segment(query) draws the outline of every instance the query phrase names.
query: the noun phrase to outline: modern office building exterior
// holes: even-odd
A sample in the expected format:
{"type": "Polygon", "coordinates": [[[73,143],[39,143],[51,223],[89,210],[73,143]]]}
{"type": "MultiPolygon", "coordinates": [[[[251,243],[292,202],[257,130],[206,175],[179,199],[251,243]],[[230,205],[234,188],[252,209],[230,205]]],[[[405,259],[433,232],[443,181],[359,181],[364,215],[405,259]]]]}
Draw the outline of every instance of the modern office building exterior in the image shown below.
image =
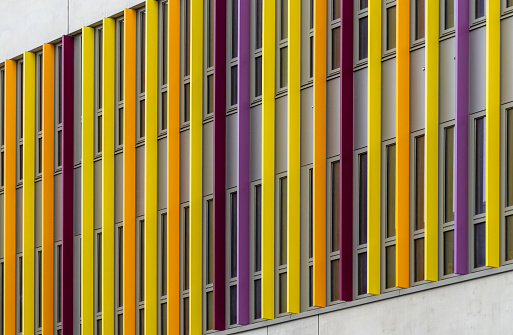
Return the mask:
{"type": "Polygon", "coordinates": [[[257,334],[346,334],[509,333],[513,306],[513,0],[146,0],[44,0],[34,3],[4,0],[0,9],[0,81],[0,334],[163,334],[184,335],[248,333],[257,334]]]}

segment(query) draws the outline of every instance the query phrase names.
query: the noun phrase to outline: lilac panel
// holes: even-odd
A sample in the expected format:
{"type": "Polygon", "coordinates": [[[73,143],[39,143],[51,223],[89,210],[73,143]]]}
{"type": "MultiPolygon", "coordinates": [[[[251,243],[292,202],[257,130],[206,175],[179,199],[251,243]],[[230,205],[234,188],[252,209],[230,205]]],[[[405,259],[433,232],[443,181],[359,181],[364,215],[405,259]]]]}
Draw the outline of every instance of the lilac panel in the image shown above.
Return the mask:
{"type": "Polygon", "coordinates": [[[249,209],[250,203],[250,39],[251,5],[250,1],[244,0],[238,0],[238,73],[238,131],[237,194],[237,267],[237,323],[243,325],[249,324],[250,270],[249,271],[250,251],[249,247],[250,243],[249,237],[250,233],[249,223],[250,219],[249,209]]]}
{"type": "Polygon", "coordinates": [[[74,138],[73,134],[74,120],[74,47],[73,38],[69,36],[62,36],[62,43],[62,132],[62,202],[62,292],[61,296],[62,302],[61,317],[63,334],[73,334],[73,235],[73,197],[74,193],[73,190],[74,138]]]}
{"type": "Polygon", "coordinates": [[[353,224],[352,220],[353,188],[353,0],[342,0],[341,7],[341,53],[340,102],[340,155],[341,159],[340,168],[340,267],[340,299],[346,301],[352,301],[352,267],[353,257],[352,246],[353,242],[352,238],[353,224]]]}
{"type": "Polygon", "coordinates": [[[455,226],[454,257],[455,273],[462,274],[468,274],[468,119],[469,97],[469,0],[455,0],[455,7],[456,53],[455,104],[455,161],[454,159],[455,189],[454,193],[455,199],[455,226]]]}
{"type": "Polygon", "coordinates": [[[225,174],[226,148],[225,144],[226,134],[226,122],[225,124],[226,107],[226,0],[215,0],[214,5],[214,123],[214,188],[213,199],[214,203],[213,252],[213,268],[214,273],[213,284],[213,326],[215,330],[225,330],[225,174]]]}

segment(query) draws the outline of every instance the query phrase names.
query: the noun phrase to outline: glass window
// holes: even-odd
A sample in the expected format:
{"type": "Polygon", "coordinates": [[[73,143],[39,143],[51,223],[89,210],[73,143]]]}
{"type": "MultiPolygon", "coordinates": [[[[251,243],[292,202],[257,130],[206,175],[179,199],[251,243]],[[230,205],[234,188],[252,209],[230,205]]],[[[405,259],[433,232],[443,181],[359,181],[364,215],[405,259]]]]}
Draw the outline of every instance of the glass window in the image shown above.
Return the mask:
{"type": "Polygon", "coordinates": [[[507,7],[513,6],[513,0],[507,0],[506,4],[506,8],[507,7]]]}
{"type": "Polygon", "coordinates": [[[237,75],[238,67],[239,66],[235,65],[231,67],[231,88],[230,92],[231,98],[231,104],[232,106],[237,105],[238,94],[237,89],[238,91],[238,84],[237,75]]]}
{"type": "MultiPolygon", "coordinates": [[[[61,297],[62,269],[62,245],[57,245],[56,256],[56,268],[57,272],[56,279],[56,284],[57,288],[55,294],[56,292],[56,309],[57,323],[61,322],[61,297]]],[[[21,262],[21,257],[20,260],[21,262]]]]}
{"type": "Polygon", "coordinates": [[[184,0],[185,4],[184,3],[185,13],[185,67],[185,76],[191,75],[190,74],[190,48],[191,48],[190,44],[191,26],[190,28],[191,22],[191,1],[193,0],[184,0]]]}
{"type": "Polygon", "coordinates": [[[167,214],[162,214],[161,217],[161,294],[162,296],[167,294],[167,214]]]}
{"type": "Polygon", "coordinates": [[[183,334],[185,335],[189,335],[189,299],[188,297],[183,299],[183,334]]]}
{"type": "Polygon", "coordinates": [[[424,14],[425,8],[425,0],[416,0],[415,5],[415,40],[421,39],[424,38],[425,34],[425,12],[424,14]]]}
{"type": "Polygon", "coordinates": [[[167,128],[167,90],[166,92],[162,92],[161,97],[162,114],[161,115],[161,126],[162,130],[168,129],[167,128]]]}
{"type": "Polygon", "coordinates": [[[358,233],[359,239],[359,245],[367,244],[367,152],[359,156],[359,212],[359,228],[358,233]]]}
{"type": "Polygon", "coordinates": [[[387,9],[386,13],[387,17],[387,50],[395,49],[396,45],[396,6],[393,6],[388,8],[387,9]]]}
{"type": "Polygon", "coordinates": [[[163,303],[162,305],[161,303],[161,333],[159,334],[167,334],[167,303],[163,303]]]}
{"type": "Polygon", "coordinates": [[[415,230],[419,230],[424,228],[424,162],[424,134],[415,138],[415,200],[415,230]]]}
{"type": "Polygon", "coordinates": [[[119,22],[119,35],[118,33],[119,41],[119,59],[118,66],[119,66],[118,70],[119,76],[118,91],[119,101],[123,100],[124,86],[123,87],[124,81],[124,21],[122,20],[120,21],[119,22]]]}
{"type": "Polygon", "coordinates": [[[451,230],[444,232],[444,275],[453,274],[454,272],[454,230],[451,230]]]}
{"type": "Polygon", "coordinates": [[[285,177],[280,179],[280,265],[287,265],[287,177],[285,177]]]}
{"type": "Polygon", "coordinates": [[[262,48],[262,0],[256,0],[256,45],[255,49],[259,49],[262,48]]]}
{"type": "Polygon", "coordinates": [[[424,238],[419,238],[414,240],[414,261],[415,265],[414,269],[415,273],[414,274],[414,278],[415,282],[421,281],[424,280],[424,238]]]}
{"type": "Polygon", "coordinates": [[[511,215],[506,217],[505,234],[506,235],[505,242],[505,250],[506,248],[505,256],[505,260],[508,261],[513,259],[513,215],[512,217],[511,215]]]}
{"type": "Polygon", "coordinates": [[[312,35],[310,38],[310,54],[309,71],[310,78],[313,78],[313,73],[314,65],[313,67],[314,51],[314,38],[312,35]]]}
{"type": "Polygon", "coordinates": [[[23,329],[23,291],[22,287],[23,279],[23,257],[19,257],[18,260],[18,268],[17,270],[19,275],[18,280],[18,282],[16,286],[18,286],[18,302],[19,328],[19,332],[21,333],[23,329]]]}
{"type": "Polygon", "coordinates": [[[281,0],[281,31],[280,40],[285,40],[288,36],[288,0],[281,0]]]}
{"type": "Polygon", "coordinates": [[[386,289],[390,288],[395,287],[396,283],[396,256],[395,258],[396,251],[396,247],[397,246],[393,245],[392,246],[386,247],[386,289]]]}
{"type": "Polygon", "coordinates": [[[213,283],[213,199],[207,201],[207,284],[213,283]]]}
{"type": "Polygon", "coordinates": [[[387,146],[387,160],[386,197],[386,237],[395,237],[395,211],[396,197],[395,199],[396,191],[396,145],[392,144],[387,146]]]}
{"type": "Polygon", "coordinates": [[[334,70],[340,68],[340,27],[335,27],[337,28],[332,29],[332,70],[334,70]]]}
{"type": "Polygon", "coordinates": [[[207,95],[208,93],[207,99],[208,103],[207,108],[207,114],[211,114],[213,113],[214,101],[214,83],[213,81],[214,77],[213,75],[209,75],[207,78],[207,95]]]}
{"type": "Polygon", "coordinates": [[[331,252],[339,251],[340,247],[340,161],[332,163],[332,179],[331,188],[332,198],[331,209],[332,213],[331,224],[331,252]]]}
{"type": "Polygon", "coordinates": [[[189,233],[190,229],[189,224],[190,224],[189,219],[189,207],[185,207],[184,210],[184,250],[185,248],[184,257],[184,290],[188,290],[189,288],[189,264],[190,248],[189,233]]]}
{"type": "Polygon", "coordinates": [[[139,103],[139,137],[142,138],[145,136],[145,100],[141,100],[139,103]]]}
{"type": "Polygon", "coordinates": [[[506,133],[506,186],[507,190],[506,195],[506,206],[513,206],[513,109],[509,109],[506,113],[507,113],[506,120],[507,124],[506,125],[507,128],[506,133]]]}
{"type": "Polygon", "coordinates": [[[485,136],[486,118],[484,117],[482,118],[476,119],[475,124],[476,129],[475,130],[475,214],[481,214],[485,213],[486,207],[486,182],[485,178],[486,162],[486,151],[485,143],[486,139],[485,136]]]}
{"type": "Polygon", "coordinates": [[[208,21],[209,22],[208,29],[208,62],[207,66],[210,67],[214,66],[214,0],[208,0],[208,14],[209,12],[208,21]]]}
{"type": "Polygon", "coordinates": [[[444,212],[445,222],[450,222],[454,221],[454,153],[454,127],[449,127],[445,129],[445,166],[444,170],[445,174],[444,183],[444,201],[445,205],[444,212]]]}
{"type": "Polygon", "coordinates": [[[59,130],[57,133],[57,166],[60,167],[62,166],[62,130],[59,130]]]}
{"type": "Polygon", "coordinates": [[[42,250],[38,250],[37,253],[37,293],[38,291],[37,300],[37,327],[40,328],[42,327],[42,250]]]}
{"type": "Polygon", "coordinates": [[[310,0],[310,27],[308,28],[313,29],[314,27],[314,0],[310,0]]]}
{"type": "Polygon", "coordinates": [[[335,20],[340,18],[341,12],[341,0],[332,0],[332,20],[335,20]]]}
{"type": "Polygon", "coordinates": [[[184,122],[189,122],[190,118],[190,84],[188,83],[184,85],[184,122]]]}
{"type": "Polygon", "coordinates": [[[285,88],[288,84],[288,79],[287,74],[288,76],[288,47],[284,47],[280,49],[280,71],[281,69],[280,76],[280,88],[285,88]]]}
{"type": "MultiPolygon", "coordinates": [[[[207,308],[206,317],[207,321],[206,325],[206,329],[208,330],[212,330],[213,328],[213,292],[211,291],[206,293],[206,310],[207,308]]],[[[163,333],[161,334],[165,334],[167,333],[163,333]]]]}
{"type": "Polygon", "coordinates": [[[97,312],[101,312],[102,308],[102,233],[97,233],[96,239],[97,245],[97,253],[96,257],[97,269],[96,281],[97,293],[97,312]]]}
{"type": "Polygon", "coordinates": [[[98,105],[98,109],[102,109],[102,84],[103,62],[103,30],[98,28],[97,33],[97,37],[98,41],[97,48],[98,56],[97,54],[98,59],[98,63],[97,65],[98,69],[97,78],[97,89],[98,105]]]}
{"type": "Polygon", "coordinates": [[[367,253],[366,252],[358,254],[358,295],[366,294],[367,292],[367,253]]]}
{"type": "Polygon", "coordinates": [[[255,58],[255,97],[260,97],[262,94],[262,56],[260,56],[255,58]]]}
{"type": "Polygon", "coordinates": [[[145,257],[145,227],[144,220],[141,220],[139,224],[139,280],[139,302],[144,301],[145,285],[145,257]]]}
{"type": "Polygon", "coordinates": [[[255,272],[261,271],[261,233],[262,235],[261,228],[261,185],[257,185],[255,188],[255,272]]]}
{"type": "Polygon", "coordinates": [[[118,144],[121,145],[123,144],[123,136],[124,124],[123,120],[124,112],[124,108],[122,107],[118,109],[118,144]]]}
{"type": "Polygon", "coordinates": [[[140,13],[140,41],[141,39],[140,46],[139,54],[140,58],[140,91],[141,93],[145,92],[145,56],[146,52],[145,47],[146,29],[146,14],[144,11],[140,13]]]}
{"type": "Polygon", "coordinates": [[[362,10],[368,8],[368,0],[360,0],[360,10],[362,10]]]}
{"type": "Polygon", "coordinates": [[[363,59],[367,58],[368,52],[368,17],[366,16],[359,19],[359,60],[363,60],[363,59]]]}
{"type": "Polygon", "coordinates": [[[98,116],[97,117],[97,153],[101,153],[102,151],[102,116],[100,115],[98,116]]]}
{"type": "Polygon", "coordinates": [[[279,313],[286,313],[287,311],[287,273],[281,273],[279,276],[279,313]]]}
{"type": "Polygon", "coordinates": [[[445,29],[449,29],[454,27],[454,0],[445,0],[445,29]]]}
{"type": "Polygon", "coordinates": [[[475,19],[477,19],[485,16],[486,12],[486,1],[484,0],[475,0],[475,19]]]}
{"type": "Polygon", "coordinates": [[[230,193],[230,206],[231,210],[230,217],[230,248],[231,252],[230,257],[231,265],[230,270],[231,278],[237,278],[237,192],[230,193]]]}
{"type": "Polygon", "coordinates": [[[340,265],[339,259],[336,259],[331,261],[331,279],[330,277],[331,283],[331,292],[330,301],[336,301],[340,299],[340,275],[339,270],[340,272],[339,263],[340,265]]]}
{"type": "Polygon", "coordinates": [[[232,3],[232,49],[231,57],[232,59],[238,57],[238,2],[237,0],[233,0],[232,3]]]}
{"type": "Polygon", "coordinates": [[[254,318],[256,319],[260,319],[261,317],[261,281],[262,280],[258,279],[254,281],[254,309],[255,313],[254,318]]]}
{"type": "Polygon", "coordinates": [[[311,167],[309,170],[309,258],[313,258],[313,170],[311,167]]]}
{"type": "Polygon", "coordinates": [[[229,324],[233,325],[237,323],[237,290],[236,292],[237,286],[235,285],[231,286],[230,287],[229,294],[230,300],[229,298],[230,305],[229,324]]]}
{"type": "Polygon", "coordinates": [[[486,265],[486,232],[485,223],[474,224],[474,268],[482,267],[486,265]]]}
{"type": "Polygon", "coordinates": [[[118,284],[117,282],[118,290],[118,307],[122,307],[123,305],[123,227],[121,226],[122,227],[118,227],[117,231],[118,235],[118,252],[117,250],[118,258],[117,262],[118,264],[118,284]]]}

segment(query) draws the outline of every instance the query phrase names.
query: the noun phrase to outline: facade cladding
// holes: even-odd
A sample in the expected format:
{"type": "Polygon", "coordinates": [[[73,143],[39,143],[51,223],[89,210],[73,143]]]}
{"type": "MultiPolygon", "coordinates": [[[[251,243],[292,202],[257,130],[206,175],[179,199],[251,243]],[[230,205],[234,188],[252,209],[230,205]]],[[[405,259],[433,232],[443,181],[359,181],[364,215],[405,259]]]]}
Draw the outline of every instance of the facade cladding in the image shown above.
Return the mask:
{"type": "Polygon", "coordinates": [[[403,294],[457,289],[477,278],[513,270],[513,64],[508,54],[513,48],[513,0],[175,0],[161,1],[149,0],[0,64],[0,210],[1,334],[199,334],[219,331],[238,332],[275,324],[264,319],[301,319],[373,301],[403,294]]]}

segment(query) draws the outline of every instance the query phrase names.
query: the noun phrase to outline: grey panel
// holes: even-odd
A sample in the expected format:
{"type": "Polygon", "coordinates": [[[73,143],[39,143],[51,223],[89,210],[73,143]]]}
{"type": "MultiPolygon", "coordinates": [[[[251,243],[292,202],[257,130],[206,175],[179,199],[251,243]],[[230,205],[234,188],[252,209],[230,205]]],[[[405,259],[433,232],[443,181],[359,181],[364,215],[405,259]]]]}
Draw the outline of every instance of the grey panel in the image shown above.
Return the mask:
{"type": "Polygon", "coordinates": [[[123,222],[123,153],[119,153],[115,155],[114,160],[115,175],[114,176],[114,190],[115,188],[114,197],[114,223],[123,222]]]}
{"type": "Polygon", "coordinates": [[[140,146],[136,148],[136,153],[135,157],[136,163],[136,169],[135,173],[136,179],[135,186],[136,190],[135,194],[136,200],[136,216],[140,216],[144,215],[144,176],[145,150],[145,146],[140,146]]]}
{"type": "Polygon", "coordinates": [[[353,80],[354,84],[354,90],[353,94],[354,98],[354,106],[353,110],[354,116],[353,122],[354,132],[353,136],[354,140],[354,149],[358,149],[367,146],[367,93],[368,71],[366,67],[364,69],[354,72],[353,80]]]}
{"type": "Polygon", "coordinates": [[[410,131],[413,132],[424,128],[425,122],[424,114],[425,104],[425,49],[423,48],[414,51],[410,53],[410,131]]]}
{"type": "Polygon", "coordinates": [[[23,203],[23,189],[21,188],[17,188],[16,191],[16,253],[21,253],[23,249],[23,243],[22,245],[23,239],[23,203]]]}
{"type": "Polygon", "coordinates": [[[238,114],[236,113],[227,116],[226,119],[226,179],[225,183],[227,189],[237,186],[237,167],[238,131],[237,125],[238,121],[238,114]]]}
{"type": "Polygon", "coordinates": [[[501,103],[513,101],[513,63],[511,60],[511,56],[513,53],[513,18],[509,17],[508,18],[501,20],[501,103]]]}
{"type": "Polygon", "coordinates": [[[74,235],[81,235],[81,203],[82,199],[81,198],[81,167],[74,169],[74,200],[73,198],[74,204],[74,235]]]}
{"type": "Polygon", "coordinates": [[[470,31],[469,42],[470,63],[469,84],[470,87],[469,112],[473,113],[484,110],[486,105],[486,93],[485,89],[486,77],[486,50],[485,46],[486,38],[486,27],[481,27],[481,28],[470,31]]]}
{"type": "Polygon", "coordinates": [[[203,156],[202,154],[203,162],[202,176],[203,178],[203,195],[213,194],[213,119],[212,121],[204,124],[203,127],[203,141],[202,145],[203,149],[203,156]]]}
{"type": "Polygon", "coordinates": [[[180,203],[189,202],[189,161],[190,133],[189,129],[180,133],[180,203]]]}
{"type": "Polygon", "coordinates": [[[262,106],[260,105],[254,107],[250,109],[251,117],[251,141],[250,176],[251,181],[253,181],[261,179],[261,175],[262,153],[261,154],[262,146],[262,106]]]}
{"type": "Polygon", "coordinates": [[[4,193],[1,193],[0,196],[0,258],[2,258],[3,260],[4,254],[4,193]]]}
{"type": "Polygon", "coordinates": [[[157,145],[158,151],[158,177],[157,183],[158,195],[157,199],[158,205],[158,210],[167,208],[167,138],[163,138],[158,141],[157,145]]]}
{"type": "Polygon", "coordinates": [[[301,166],[313,163],[313,96],[313,88],[309,86],[309,88],[301,90],[301,147],[301,166]]]}
{"type": "Polygon", "coordinates": [[[327,82],[327,125],[326,123],[327,132],[326,136],[327,142],[327,157],[332,157],[340,154],[340,78],[336,76],[336,78],[327,82]]]}
{"type": "Polygon", "coordinates": [[[81,84],[82,80],[81,47],[82,40],[81,35],[76,35],[78,36],[74,36],[74,164],[77,164],[81,162],[81,149],[82,151],[81,143],[82,129],[81,125],[82,103],[82,96],[81,92],[82,88],[81,84]]]}
{"type": "Polygon", "coordinates": [[[381,136],[383,141],[396,137],[396,59],[393,58],[382,63],[382,93],[381,98],[382,108],[381,129],[382,133],[381,136]]]}
{"type": "Polygon", "coordinates": [[[36,248],[42,246],[42,181],[39,181],[35,183],[35,213],[35,246],[36,248]]]}
{"type": "Polygon", "coordinates": [[[98,229],[102,227],[102,161],[95,161],[94,164],[94,229],[98,229]]]}
{"type": "Polygon", "coordinates": [[[275,174],[283,172],[287,171],[287,119],[288,121],[287,112],[287,96],[283,96],[283,97],[276,99],[275,106],[275,174]]]}
{"type": "Polygon", "coordinates": [[[440,55],[439,72],[439,119],[440,123],[455,119],[455,38],[451,38],[440,42],[439,48],[440,55]]]}
{"type": "Polygon", "coordinates": [[[54,176],[54,241],[58,241],[62,240],[62,213],[63,205],[62,207],[63,202],[62,193],[62,173],[54,176]]]}

